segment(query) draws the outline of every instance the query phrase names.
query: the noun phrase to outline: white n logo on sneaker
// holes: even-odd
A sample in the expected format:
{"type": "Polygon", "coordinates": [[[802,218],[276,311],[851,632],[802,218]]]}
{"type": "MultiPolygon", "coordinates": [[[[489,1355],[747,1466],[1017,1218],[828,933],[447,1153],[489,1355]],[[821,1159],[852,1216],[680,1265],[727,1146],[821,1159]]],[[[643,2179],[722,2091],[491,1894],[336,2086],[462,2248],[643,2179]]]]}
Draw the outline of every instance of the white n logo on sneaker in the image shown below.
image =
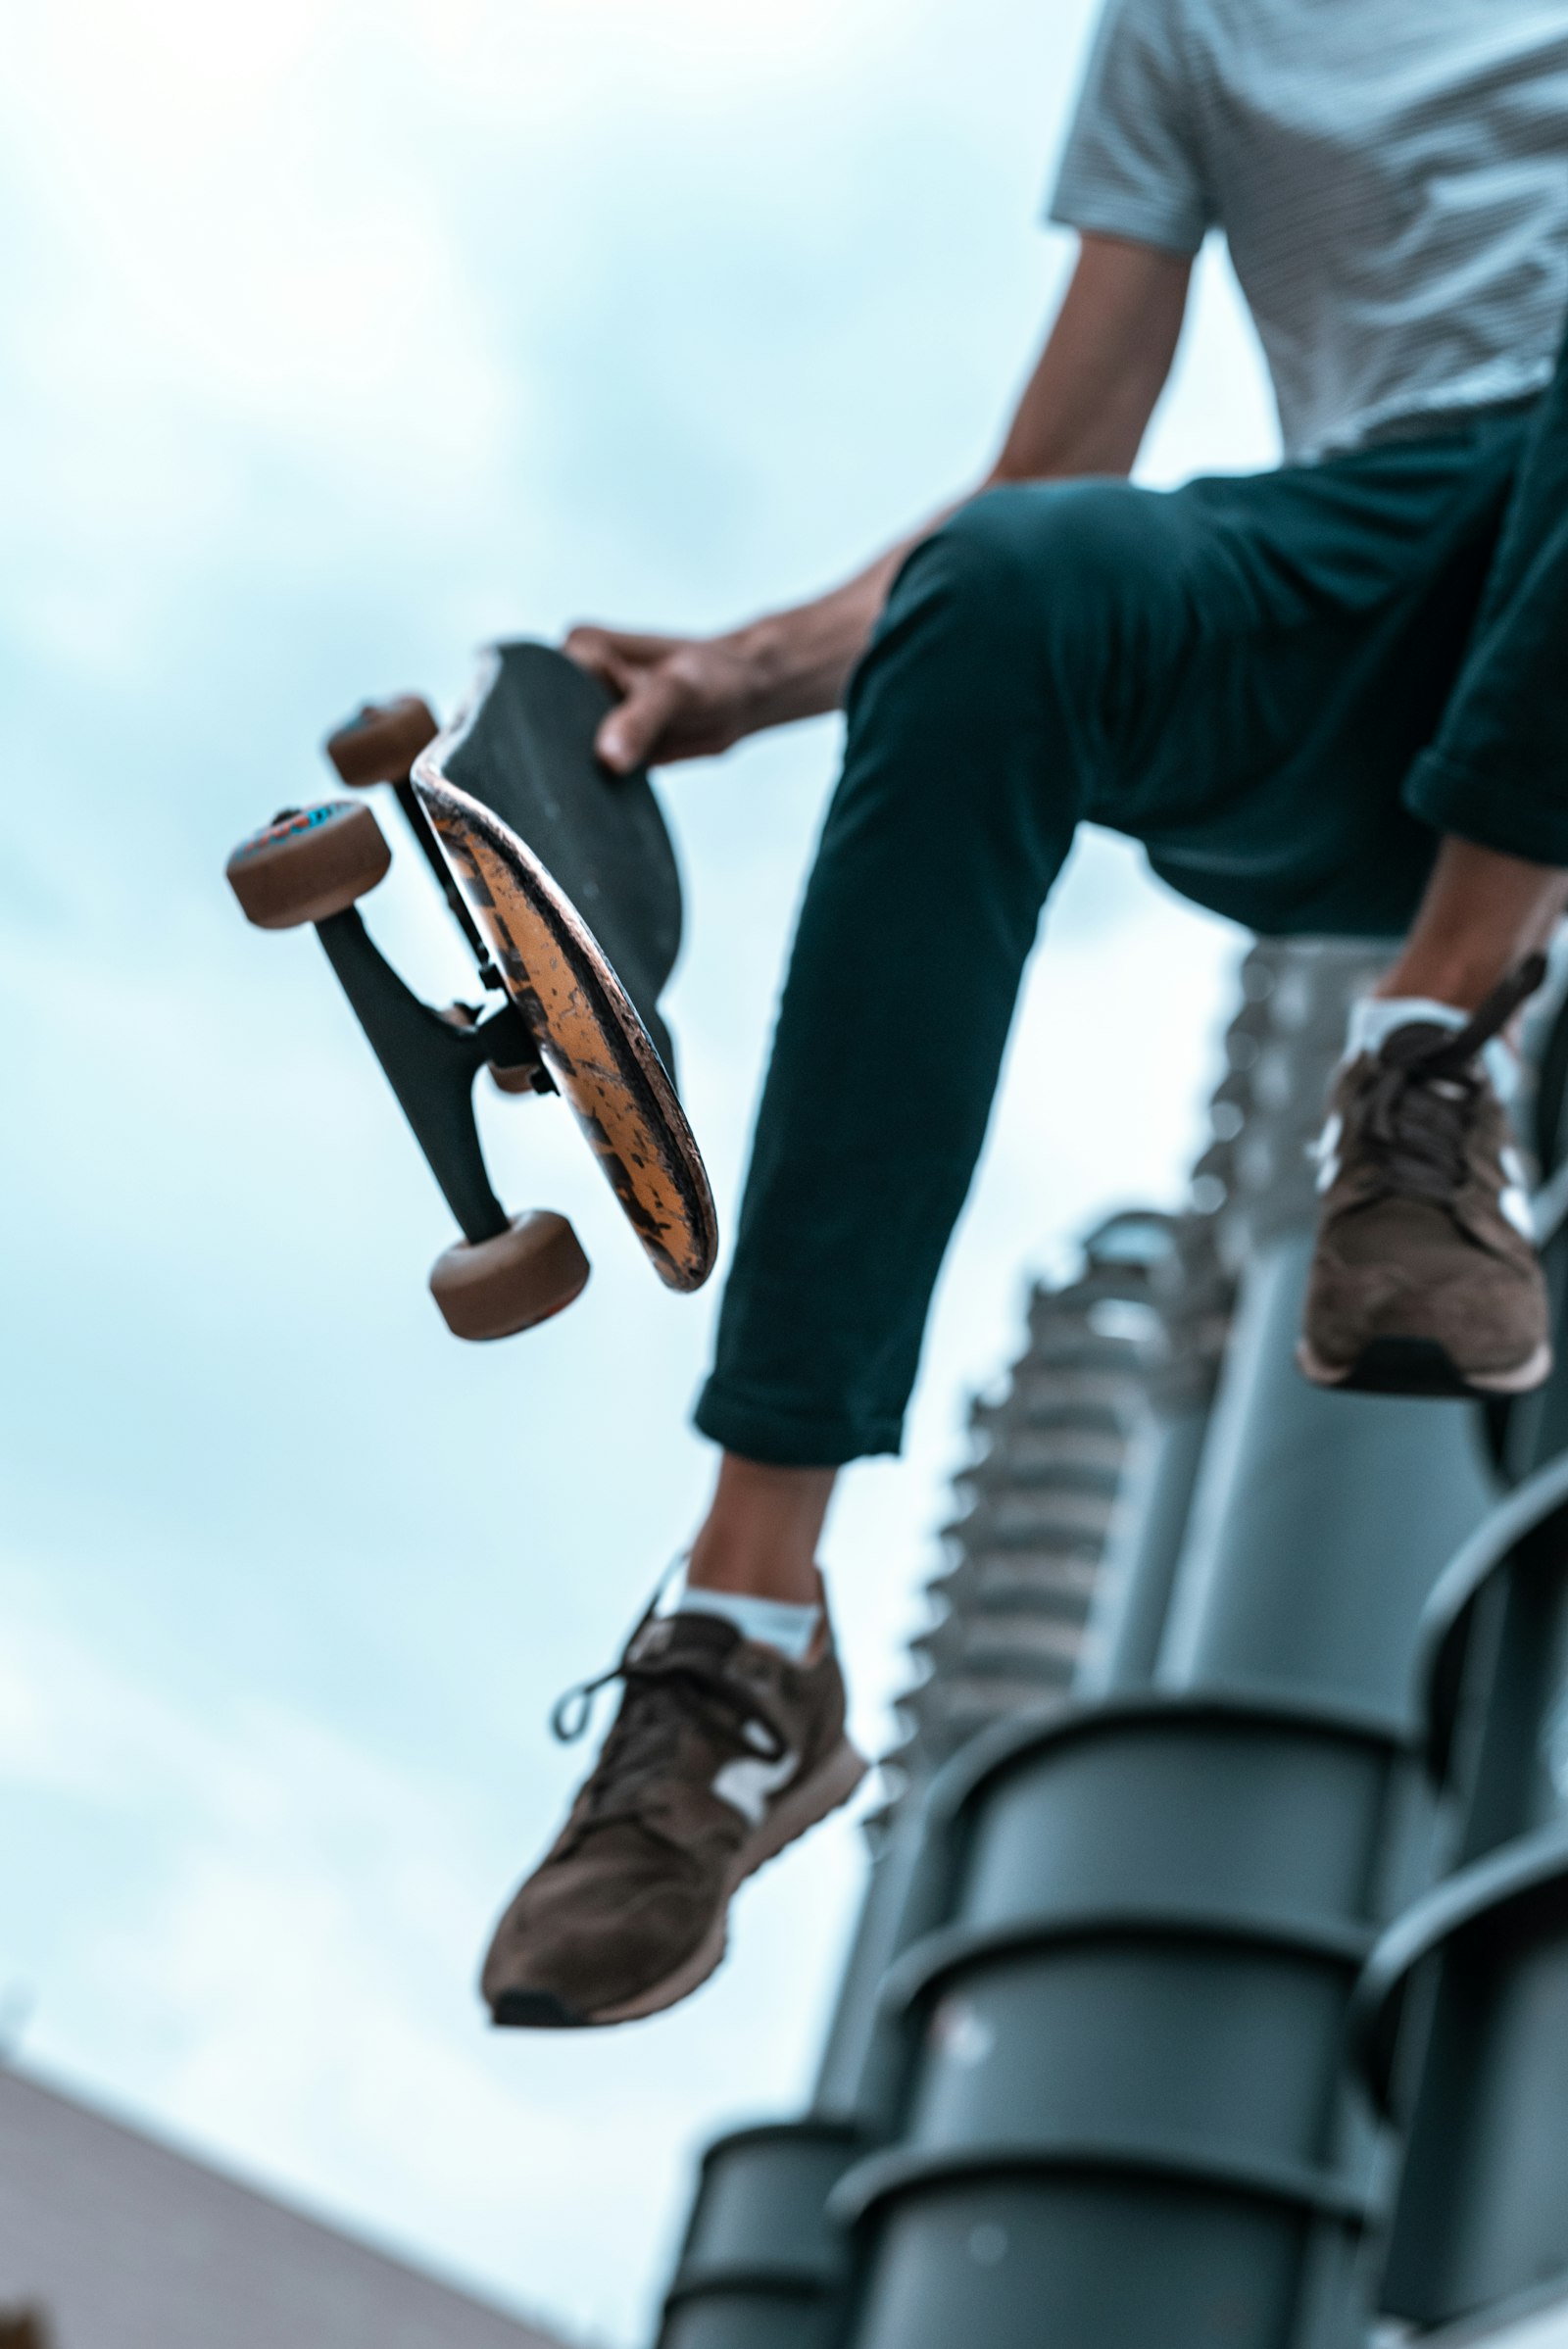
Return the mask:
{"type": "Polygon", "coordinates": [[[1317,1162],[1316,1190],[1319,1195],[1325,1195],[1339,1178],[1341,1170],[1340,1148],[1343,1137],[1343,1118],[1336,1110],[1330,1116],[1311,1153],[1317,1162]]]}
{"type": "Polygon", "coordinates": [[[1505,1219],[1527,1240],[1533,1243],[1535,1239],[1534,1219],[1527,1185],[1527,1172],[1518,1150],[1506,1146],[1500,1153],[1500,1163],[1505,1182],[1497,1198],[1498,1209],[1505,1219]]]}
{"type": "Polygon", "coordinates": [[[761,1825],[769,1798],[789,1783],[799,1767],[799,1755],[790,1750],[774,1759],[742,1757],[723,1765],[711,1783],[711,1792],[739,1812],[753,1827],[761,1825]]]}

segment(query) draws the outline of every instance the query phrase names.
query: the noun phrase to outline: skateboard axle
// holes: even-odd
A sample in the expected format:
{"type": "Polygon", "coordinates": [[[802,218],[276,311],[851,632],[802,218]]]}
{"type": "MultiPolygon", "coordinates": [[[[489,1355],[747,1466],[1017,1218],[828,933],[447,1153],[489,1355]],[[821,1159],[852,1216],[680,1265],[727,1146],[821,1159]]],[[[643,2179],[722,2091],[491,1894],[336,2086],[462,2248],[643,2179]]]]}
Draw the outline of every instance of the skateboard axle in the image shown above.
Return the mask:
{"type": "Polygon", "coordinates": [[[497,1028],[507,1029],[504,1051],[514,1052],[517,1016],[509,1007],[470,1027],[457,1025],[433,1010],[410,990],[372,942],[358,911],[352,907],[316,925],[321,944],[462,1231],[471,1244],[497,1238],[511,1221],[490,1186],[474,1121],[471,1088],[476,1074],[497,1053],[497,1028]]]}

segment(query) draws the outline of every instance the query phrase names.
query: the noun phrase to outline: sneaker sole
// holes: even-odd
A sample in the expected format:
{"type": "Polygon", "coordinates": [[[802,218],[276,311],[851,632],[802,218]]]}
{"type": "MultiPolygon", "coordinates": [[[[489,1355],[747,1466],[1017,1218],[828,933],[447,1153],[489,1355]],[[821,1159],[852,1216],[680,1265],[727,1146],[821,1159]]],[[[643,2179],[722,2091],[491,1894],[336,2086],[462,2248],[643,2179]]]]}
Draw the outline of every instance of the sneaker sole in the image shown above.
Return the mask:
{"type": "Polygon", "coordinates": [[[1429,1340],[1387,1338],[1375,1340],[1348,1365],[1334,1364],[1319,1355],[1304,1337],[1298,1342],[1296,1359],[1307,1381],[1324,1389],[1420,1398],[1483,1399],[1512,1396],[1538,1389],[1551,1372],[1553,1357],[1549,1343],[1541,1343],[1523,1364],[1499,1372],[1462,1374],[1446,1349],[1429,1340]]]}
{"type": "Polygon", "coordinates": [[[716,1971],[726,1954],[728,1910],[735,1893],[747,1880],[854,1794],[867,1774],[868,1763],[845,1738],[812,1773],[785,1794],[741,1846],[733,1859],[711,1928],[696,1950],[674,1971],[632,2000],[583,2015],[566,2008],[553,1993],[516,1990],[502,1993],[493,2009],[493,2022],[504,2028],[548,2029],[603,2028],[644,2019],[681,2002],[716,1971]]]}

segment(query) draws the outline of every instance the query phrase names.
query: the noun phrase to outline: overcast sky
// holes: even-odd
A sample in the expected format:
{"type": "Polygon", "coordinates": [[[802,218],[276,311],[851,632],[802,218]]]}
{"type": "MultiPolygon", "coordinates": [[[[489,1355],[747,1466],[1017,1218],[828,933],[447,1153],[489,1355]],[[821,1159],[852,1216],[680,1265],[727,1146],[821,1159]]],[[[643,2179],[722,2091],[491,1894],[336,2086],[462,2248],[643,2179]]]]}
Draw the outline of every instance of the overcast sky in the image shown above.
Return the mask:
{"type": "MultiPolygon", "coordinates": [[[[0,1156],[0,1999],[26,2061],[577,2334],[641,2340],[686,2201],[694,2150],[729,2121],[793,2109],[806,2093],[861,1867],[854,1824],[838,1821],[746,1893],[725,1974],[679,2014],[593,2038],[487,2035],[470,1985],[493,1913],[546,1839],[582,1763],[550,1743],[543,1718],[560,1686],[608,1662],[653,1577],[691,1531],[710,1463],[685,1426],[714,1303],[661,1291],[565,1120],[543,1104],[493,1103],[485,1117],[503,1196],[570,1212],[597,1263],[586,1298],[550,1329],[494,1349],[449,1341],[423,1288],[450,1225],[311,939],[247,931],[220,880],[227,848],[277,805],[325,788],[318,739],[367,693],[416,688],[451,705],[484,637],[556,633],[578,615],[705,628],[827,582],[973,476],[992,449],[1071,255],[1037,220],[1092,12],[1072,0],[281,0],[234,11],[192,0],[17,0],[1,95],[0,633],[11,818],[0,877],[6,1139],[0,1156]]],[[[1016,1352],[1026,1281],[1104,1206],[1175,1197],[1197,1140],[1238,941],[1143,880],[1130,850],[1090,841],[1063,886],[1026,1002],[981,1183],[945,1277],[906,1459],[854,1474],[827,1541],[863,1738],[881,1746],[972,1394],[1016,1352]]],[[[729,1222],[789,920],[837,750],[826,721],[665,779],[689,885],[688,951],[671,999],[686,1093],[729,1222]]],[[[1273,417],[1221,258],[1212,254],[1147,477],[1268,463],[1273,417]]],[[[407,857],[370,908],[377,934],[432,991],[472,985],[407,857]]]]}

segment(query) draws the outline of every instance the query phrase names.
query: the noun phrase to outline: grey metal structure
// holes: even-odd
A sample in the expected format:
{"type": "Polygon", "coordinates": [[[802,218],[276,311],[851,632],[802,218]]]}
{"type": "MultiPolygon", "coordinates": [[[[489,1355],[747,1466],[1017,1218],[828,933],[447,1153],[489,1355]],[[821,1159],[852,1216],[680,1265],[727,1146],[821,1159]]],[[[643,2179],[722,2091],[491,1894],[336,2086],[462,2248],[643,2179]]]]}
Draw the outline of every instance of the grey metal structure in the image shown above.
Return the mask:
{"type": "Polygon", "coordinates": [[[1087,1671],[1105,1672],[1123,1632],[1110,1590],[1125,1599],[1130,1575],[1123,1554],[1143,1522],[1147,1484],[1156,1468],[1154,1420],[1169,1392],[1207,1406],[1230,1304],[1230,1286],[1215,1260],[1210,1222],[1134,1209],[1111,1217],[1087,1235],[1080,1273],[1062,1286],[1036,1285],[1028,1311],[1029,1343],[997,1400],[977,1400],[970,1411],[976,1457],[956,1480],[966,1509],[944,1530],[946,1567],[927,1587],[937,1620],[910,1644],[924,1675],[898,1704],[907,1734],[883,1763],[895,1788],[923,1787],[949,1759],[997,1723],[1064,1702],[1087,1671]]]}
{"type": "MultiPolygon", "coordinates": [[[[1235,1277],[1220,1252],[1221,1218],[1189,1211],[1168,1224],[1168,1251],[1152,1265],[1149,1303],[1158,1318],[1124,1482],[1125,1507],[1102,1563],[1072,1691],[1078,1701],[1145,1688],[1152,1681],[1235,1302],[1235,1277]]],[[[1217,1193],[1222,1188],[1209,1151],[1201,1179],[1217,1193]]]]}
{"type": "MultiPolygon", "coordinates": [[[[1249,1477],[1261,1429],[1246,1401],[1291,1305],[1311,1188],[1304,1155],[1348,997],[1369,975],[1367,950],[1299,945],[1253,951],[1190,1215],[1161,1226],[1163,1245],[1106,1277],[1091,1248],[1087,1295],[1035,1300],[1031,1346],[1003,1403],[979,1422],[992,1446],[969,1480],[974,1504],[960,1521],[901,1764],[911,1786],[883,1839],[812,2116],[710,2151],[662,2336],[664,2349],[839,2341],[853,2299],[855,2341],[1037,2340],[1049,2316],[1078,2347],[1086,2293],[1106,2302],[1090,2340],[1179,2349],[1182,2291],[1201,2313],[1214,2275],[1231,2276],[1239,2234],[1263,2240],[1263,2264],[1294,2278],[1317,2224],[1353,2227],[1364,2192],[1326,2146],[1288,2142],[1291,2129],[1177,2109],[1141,2111],[1148,2044],[1191,2051],[1186,2073],[1217,2091],[1217,2056],[1191,2048],[1191,1985],[1206,1976],[1234,2013],[1244,1978],[1263,2005],[1284,1975],[1281,2045],[1316,2002],[1312,2079],[1294,2082],[1294,2105],[1330,2100],[1320,2077],[1371,1922],[1345,1886],[1286,1882],[1258,1789],[1315,1755],[1321,1804],[1356,1801],[1361,1847],[1385,1809],[1405,1728],[1389,1688],[1404,1660],[1368,1654],[1358,1616],[1336,1650],[1305,1661],[1289,1653],[1300,1611],[1250,1587],[1246,1558],[1312,1528],[1276,1458],[1249,1477]],[[1081,1693],[1065,1708],[1066,1654],[1036,1639],[1029,1676],[1000,1665],[999,1624],[1050,1614],[1081,1649],[1081,1693]],[[1183,2211],[1197,2198],[1213,2218],[1202,2275],[1163,2281],[1159,2257],[1111,2254],[1143,2229],[1191,2265],[1183,2211]],[[1248,1313],[1213,1432],[1206,1409],[1234,1268],[1245,1265],[1248,1313]],[[1193,1840],[1197,1777],[1231,1835],[1193,1840]],[[923,1790],[927,1771],[989,1715],[1003,1714],[923,1790]],[[1143,2293],[1143,2315],[1105,2295],[1107,2275],[1143,2293]],[[820,2224],[812,2197],[838,2171],[831,2224],[820,2224]],[[1254,1521],[1242,1542],[1223,1539],[1235,1504],[1254,1521]],[[1120,2047],[1129,2077],[1119,2110],[1110,2082],[1120,2047]],[[1280,1934],[1298,1928],[1309,1946],[1282,1957],[1280,1934]],[[1200,1527],[1184,1538],[1196,1480],[1200,1527]],[[1180,1620],[1163,1624],[1174,1581],[1180,1620]]],[[[1423,1573],[1484,1505],[1480,1472],[1444,1412],[1405,1423],[1432,1453],[1428,1520],[1407,1530],[1423,1573]]],[[[1390,1649],[1409,1634],[1426,1582],[1396,1599],[1390,1649]]],[[[1364,1555],[1340,1576],[1348,1592],[1365,1581],[1364,1555]]]]}
{"type": "Polygon", "coordinates": [[[1537,1214],[1557,1313],[1558,1367],[1547,1388],[1512,1409],[1497,1432],[1504,1464],[1523,1481],[1443,1576],[1423,1621],[1418,1660],[1427,1768],[1444,1816],[1446,1875],[1396,1923],[1377,1948],[1359,1992],[1359,2043],[1367,2075],[1384,2107],[1409,2126],[1381,2295],[1384,2309],[1419,2326],[1501,2319],[1546,2292],[1568,2295],[1568,1130],[1563,1097],[1568,1016],[1560,1016],[1544,1054],[1536,1137],[1545,1175],[1537,1214]]]}

